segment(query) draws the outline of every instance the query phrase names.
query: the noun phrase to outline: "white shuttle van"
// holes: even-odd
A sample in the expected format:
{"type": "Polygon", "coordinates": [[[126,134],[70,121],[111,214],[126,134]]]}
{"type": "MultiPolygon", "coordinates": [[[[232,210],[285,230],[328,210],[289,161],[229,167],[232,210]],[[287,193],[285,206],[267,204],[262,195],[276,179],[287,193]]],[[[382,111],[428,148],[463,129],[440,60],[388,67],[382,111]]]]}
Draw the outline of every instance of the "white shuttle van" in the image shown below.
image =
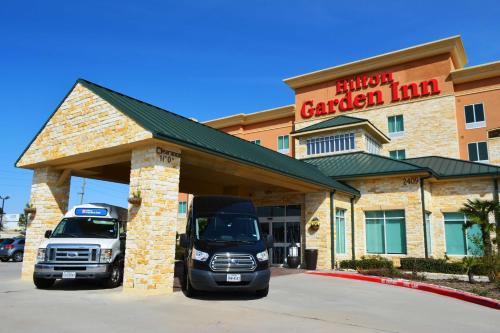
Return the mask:
{"type": "Polygon", "coordinates": [[[46,230],[45,239],[39,246],[33,279],[37,288],[50,288],[57,279],[99,279],[104,281],[107,286],[111,288],[119,286],[122,282],[125,250],[125,235],[127,216],[127,209],[106,204],[96,203],[75,206],[68,211],[54,230],[46,230]]]}

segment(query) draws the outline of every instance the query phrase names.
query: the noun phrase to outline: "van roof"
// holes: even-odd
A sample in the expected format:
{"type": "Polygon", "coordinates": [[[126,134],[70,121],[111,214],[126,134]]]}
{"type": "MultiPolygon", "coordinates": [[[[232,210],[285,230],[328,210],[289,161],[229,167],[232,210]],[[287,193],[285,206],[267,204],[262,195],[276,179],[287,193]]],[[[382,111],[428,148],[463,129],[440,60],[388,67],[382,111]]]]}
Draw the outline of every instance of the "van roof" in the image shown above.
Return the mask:
{"type": "Polygon", "coordinates": [[[219,213],[235,214],[239,213],[245,214],[256,215],[256,211],[254,206],[251,200],[246,198],[231,196],[195,196],[193,199],[193,205],[192,207],[194,215],[197,216],[208,214],[219,213]]]}

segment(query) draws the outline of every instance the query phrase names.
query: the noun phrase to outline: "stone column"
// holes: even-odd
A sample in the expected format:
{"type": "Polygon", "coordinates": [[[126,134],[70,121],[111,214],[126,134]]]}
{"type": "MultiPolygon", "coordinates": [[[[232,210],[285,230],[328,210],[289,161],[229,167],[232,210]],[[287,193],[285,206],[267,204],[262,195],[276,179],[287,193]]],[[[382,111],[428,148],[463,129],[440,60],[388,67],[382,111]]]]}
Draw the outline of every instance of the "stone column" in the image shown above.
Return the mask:
{"type": "Polygon", "coordinates": [[[132,152],[130,182],[130,197],[140,193],[141,201],[140,205],[129,205],[129,211],[125,259],[124,284],[124,291],[136,291],[151,294],[169,294],[173,292],[175,255],[176,230],[178,206],[178,200],[180,169],[180,151],[175,148],[163,145],[156,145],[137,149],[132,152]]]}
{"type": "Polygon", "coordinates": [[[316,193],[309,193],[305,194],[305,223],[306,249],[318,249],[318,256],[317,269],[331,269],[331,254],[330,250],[331,244],[330,235],[331,231],[330,224],[330,197],[329,192],[320,192],[316,193]],[[319,229],[315,231],[310,229],[310,222],[316,218],[320,221],[320,225],[319,229]]]}
{"type": "Polygon", "coordinates": [[[45,168],[34,169],[31,191],[30,202],[36,210],[36,213],[29,215],[22,271],[22,280],[31,280],[33,274],[36,257],[39,246],[43,239],[46,230],[53,230],[67,211],[68,207],[70,184],[70,176],[65,179],[61,179],[62,171],[45,168]]]}

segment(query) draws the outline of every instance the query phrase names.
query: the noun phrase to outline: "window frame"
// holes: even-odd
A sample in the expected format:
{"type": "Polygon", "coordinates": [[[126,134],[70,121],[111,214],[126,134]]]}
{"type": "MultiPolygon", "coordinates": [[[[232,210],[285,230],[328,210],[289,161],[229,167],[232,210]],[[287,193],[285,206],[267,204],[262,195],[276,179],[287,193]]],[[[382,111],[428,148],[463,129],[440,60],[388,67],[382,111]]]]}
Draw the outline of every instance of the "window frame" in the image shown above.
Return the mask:
{"type": "Polygon", "coordinates": [[[335,253],[343,255],[347,254],[347,249],[346,228],[346,215],[347,209],[341,208],[336,208],[335,211],[335,242],[335,253]],[[342,219],[344,223],[343,233],[344,235],[343,239],[344,239],[343,245],[344,251],[342,252],[338,251],[337,248],[337,244],[339,244],[338,237],[337,227],[339,226],[337,224],[338,220],[336,219],[342,219]],[[342,216],[338,215],[341,211],[343,214],[342,216]]]}
{"type": "Polygon", "coordinates": [[[428,242],[427,249],[427,256],[432,256],[433,251],[432,232],[432,213],[428,211],[425,211],[425,221],[426,225],[427,237],[426,237],[428,242]]]}
{"type": "Polygon", "coordinates": [[[388,133],[390,138],[395,138],[399,137],[404,136],[405,132],[404,119],[404,115],[402,114],[397,114],[399,115],[395,115],[389,116],[387,117],[388,133]],[[401,117],[403,126],[403,130],[401,131],[397,131],[391,132],[390,129],[389,122],[390,124],[390,119],[393,118],[394,120],[394,128],[396,128],[396,121],[397,117],[401,117]]]}
{"type": "Polygon", "coordinates": [[[402,160],[406,159],[406,150],[404,149],[395,149],[397,150],[393,150],[389,151],[389,157],[396,160],[402,160]],[[392,157],[391,154],[393,151],[396,155],[396,157],[392,157]],[[404,153],[404,157],[402,158],[400,157],[401,151],[403,155],[404,153]]]}
{"type": "Polygon", "coordinates": [[[323,136],[319,137],[312,137],[305,140],[306,148],[306,156],[325,155],[349,152],[356,150],[356,137],[355,132],[348,132],[339,134],[323,136]]]}
{"type": "Polygon", "coordinates": [[[478,103],[467,104],[463,106],[464,114],[465,128],[466,130],[482,128],[486,127],[486,114],[485,105],[483,101],[482,101],[478,103]],[[475,106],[480,104],[481,105],[482,105],[483,112],[483,116],[484,120],[482,121],[476,121],[476,110],[475,106]],[[470,122],[470,123],[467,122],[466,109],[467,106],[472,106],[473,110],[473,112],[474,122],[470,122]]]}
{"type": "Polygon", "coordinates": [[[187,215],[187,201],[179,201],[178,204],[178,215],[184,216],[187,215]],[[182,210],[184,210],[182,213],[181,208],[181,207],[185,208],[182,210]]]}
{"type": "Polygon", "coordinates": [[[290,149],[289,150],[290,144],[290,138],[288,134],[284,135],[279,135],[277,139],[277,151],[281,153],[289,153],[290,149]],[[280,150],[280,138],[284,139],[283,140],[283,147],[284,147],[284,140],[285,136],[287,139],[288,147],[286,148],[282,148],[280,150]]]}
{"type": "MultiPolygon", "coordinates": [[[[377,255],[400,256],[404,256],[408,254],[407,228],[406,227],[407,223],[406,214],[406,209],[388,209],[384,210],[364,210],[364,224],[365,230],[364,234],[365,240],[365,246],[364,251],[366,255],[377,255]],[[386,221],[387,223],[386,212],[390,211],[403,211],[404,227],[404,251],[401,253],[387,253],[387,234],[386,221]],[[384,243],[384,252],[380,253],[368,252],[367,234],[367,230],[366,223],[367,219],[366,214],[368,212],[383,212],[383,225],[384,231],[383,229],[384,243]]],[[[391,219],[401,219],[400,218],[388,218],[391,219]]],[[[370,219],[377,219],[375,218],[367,218],[370,219]]]]}
{"type": "Polygon", "coordinates": [[[468,161],[482,163],[489,163],[489,152],[488,145],[487,141],[478,141],[474,142],[471,142],[467,143],[467,155],[468,161]],[[485,143],[486,147],[487,160],[483,160],[479,159],[480,155],[479,150],[479,143],[485,143]],[[477,160],[474,161],[470,159],[470,145],[472,145],[473,143],[476,147],[477,155],[477,160]]]}
{"type": "MultiPolygon", "coordinates": [[[[447,221],[445,217],[445,214],[449,214],[458,213],[460,212],[443,212],[443,227],[444,231],[443,235],[444,239],[445,251],[446,256],[457,257],[464,257],[468,256],[475,257],[479,257],[480,255],[469,254],[469,243],[470,242],[468,233],[470,228],[465,228],[464,226],[465,224],[468,220],[466,215],[462,213],[460,214],[463,214],[463,221],[462,225],[463,235],[465,239],[465,249],[466,253],[464,254],[449,254],[448,251],[448,246],[446,236],[446,223],[447,221]]],[[[448,222],[459,221],[461,220],[451,219],[453,220],[448,220],[448,222]]]]}
{"type": "Polygon", "coordinates": [[[256,139],[254,140],[250,140],[251,143],[261,146],[261,141],[260,139],[256,139]]]}

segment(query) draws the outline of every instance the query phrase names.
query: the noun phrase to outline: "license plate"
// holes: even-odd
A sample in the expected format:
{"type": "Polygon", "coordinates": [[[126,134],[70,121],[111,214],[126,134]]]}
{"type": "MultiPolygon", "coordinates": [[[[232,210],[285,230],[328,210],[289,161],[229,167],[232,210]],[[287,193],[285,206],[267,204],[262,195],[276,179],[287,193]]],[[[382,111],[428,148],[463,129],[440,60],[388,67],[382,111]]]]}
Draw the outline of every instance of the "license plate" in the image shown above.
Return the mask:
{"type": "Polygon", "coordinates": [[[65,279],[75,279],[76,277],[76,272],[63,272],[62,274],[62,278],[65,279]]]}
{"type": "Polygon", "coordinates": [[[241,282],[241,274],[227,274],[227,282],[241,282]]]}

